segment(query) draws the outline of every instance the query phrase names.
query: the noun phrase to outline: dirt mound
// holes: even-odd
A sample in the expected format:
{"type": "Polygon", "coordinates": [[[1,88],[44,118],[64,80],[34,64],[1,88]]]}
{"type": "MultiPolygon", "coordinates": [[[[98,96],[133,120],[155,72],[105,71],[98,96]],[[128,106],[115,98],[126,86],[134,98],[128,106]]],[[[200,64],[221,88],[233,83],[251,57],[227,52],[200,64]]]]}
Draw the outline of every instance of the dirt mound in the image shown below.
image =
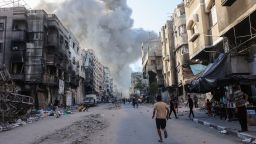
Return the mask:
{"type": "Polygon", "coordinates": [[[33,143],[34,144],[87,144],[91,141],[90,140],[89,136],[107,127],[106,123],[103,118],[100,114],[91,114],[93,115],[86,116],[83,120],[76,122],[73,124],[65,128],[58,130],[55,132],[46,136],[40,138],[40,139],[33,143]]]}

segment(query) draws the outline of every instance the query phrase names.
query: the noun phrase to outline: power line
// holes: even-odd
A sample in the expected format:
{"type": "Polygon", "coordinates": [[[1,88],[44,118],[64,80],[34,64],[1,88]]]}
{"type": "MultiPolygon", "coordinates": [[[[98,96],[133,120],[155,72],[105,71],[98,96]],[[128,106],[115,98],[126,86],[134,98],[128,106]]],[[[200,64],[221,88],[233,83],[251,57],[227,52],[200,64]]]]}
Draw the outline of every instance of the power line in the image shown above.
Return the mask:
{"type": "Polygon", "coordinates": [[[31,8],[25,0],[0,0],[0,8],[11,7],[24,7],[28,9],[32,9],[31,8]]]}

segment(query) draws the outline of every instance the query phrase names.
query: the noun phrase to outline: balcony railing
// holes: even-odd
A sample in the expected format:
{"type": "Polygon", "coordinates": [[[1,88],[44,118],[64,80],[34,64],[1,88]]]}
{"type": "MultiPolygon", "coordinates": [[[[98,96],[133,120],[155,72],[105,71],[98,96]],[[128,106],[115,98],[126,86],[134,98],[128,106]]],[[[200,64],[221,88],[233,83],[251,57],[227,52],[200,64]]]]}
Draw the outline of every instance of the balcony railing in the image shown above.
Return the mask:
{"type": "Polygon", "coordinates": [[[12,31],[12,40],[15,41],[25,41],[26,39],[26,31],[12,31]]]}
{"type": "Polygon", "coordinates": [[[0,101],[9,102],[16,103],[20,103],[24,104],[33,105],[34,103],[34,99],[32,97],[18,94],[14,93],[10,93],[0,92],[0,101]]]}

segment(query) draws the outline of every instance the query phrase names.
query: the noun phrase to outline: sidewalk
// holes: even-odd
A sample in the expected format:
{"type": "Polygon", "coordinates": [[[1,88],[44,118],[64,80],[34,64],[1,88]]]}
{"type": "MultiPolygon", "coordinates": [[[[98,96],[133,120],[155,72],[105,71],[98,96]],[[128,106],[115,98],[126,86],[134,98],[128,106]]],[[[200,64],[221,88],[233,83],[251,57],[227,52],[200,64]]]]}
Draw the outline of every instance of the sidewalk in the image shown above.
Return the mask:
{"type": "MultiPolygon", "coordinates": [[[[241,133],[237,132],[241,129],[238,121],[229,121],[221,120],[219,116],[211,117],[208,116],[205,111],[204,111],[197,109],[195,111],[194,109],[195,117],[193,120],[193,122],[207,126],[208,126],[217,130],[220,132],[222,132],[221,131],[225,133],[226,132],[222,130],[226,130],[227,134],[233,135],[238,137],[242,139],[243,140],[247,140],[249,144],[255,141],[256,144],[256,126],[248,126],[248,132],[243,132],[241,133]]],[[[188,109],[184,108],[179,108],[181,109],[180,111],[184,113],[188,113],[188,109]]]]}

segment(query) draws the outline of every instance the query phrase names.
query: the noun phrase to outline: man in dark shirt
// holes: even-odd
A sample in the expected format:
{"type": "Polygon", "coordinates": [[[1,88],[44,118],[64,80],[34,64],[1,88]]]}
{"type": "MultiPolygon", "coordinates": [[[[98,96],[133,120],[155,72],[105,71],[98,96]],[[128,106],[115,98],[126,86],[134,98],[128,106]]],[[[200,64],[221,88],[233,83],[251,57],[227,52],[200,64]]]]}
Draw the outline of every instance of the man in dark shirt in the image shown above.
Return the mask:
{"type": "Polygon", "coordinates": [[[241,131],[239,132],[243,132],[248,131],[247,120],[247,113],[245,104],[247,100],[247,95],[241,91],[241,89],[239,85],[234,85],[236,86],[233,86],[234,93],[233,94],[233,100],[235,103],[237,110],[237,114],[241,127],[241,131]]]}
{"type": "Polygon", "coordinates": [[[191,113],[194,119],[193,106],[193,101],[191,97],[190,96],[189,94],[188,96],[188,100],[187,105],[188,105],[190,110],[189,114],[189,118],[191,118],[191,113]]]}
{"type": "Polygon", "coordinates": [[[174,96],[171,96],[170,99],[170,103],[169,101],[170,107],[169,118],[171,118],[171,114],[173,110],[176,120],[178,118],[176,112],[175,107],[175,103],[173,99],[174,99],[174,96]]]}

